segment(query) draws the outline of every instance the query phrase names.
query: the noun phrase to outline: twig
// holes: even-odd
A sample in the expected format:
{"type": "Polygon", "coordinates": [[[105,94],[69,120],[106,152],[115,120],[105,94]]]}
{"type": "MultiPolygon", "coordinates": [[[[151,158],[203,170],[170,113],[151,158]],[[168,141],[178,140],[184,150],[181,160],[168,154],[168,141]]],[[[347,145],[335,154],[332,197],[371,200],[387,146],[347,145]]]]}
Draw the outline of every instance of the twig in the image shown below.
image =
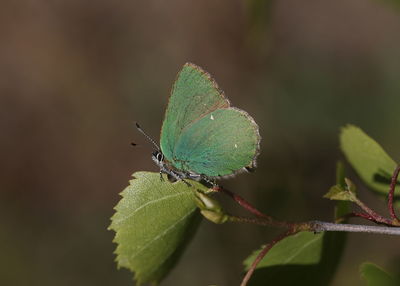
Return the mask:
{"type": "Polygon", "coordinates": [[[388,226],[392,226],[391,224],[387,224],[376,221],[373,217],[366,213],[352,212],[351,212],[335,220],[335,223],[341,223],[347,219],[347,218],[356,217],[362,218],[378,224],[383,224],[388,226]]]}
{"type": "Polygon", "coordinates": [[[228,221],[232,222],[247,223],[266,226],[288,227],[290,230],[295,232],[302,231],[318,232],[329,231],[355,232],[362,233],[386,234],[391,235],[400,235],[400,227],[386,226],[372,226],[368,225],[346,224],[341,224],[328,222],[318,221],[301,222],[297,223],[275,222],[270,222],[270,221],[257,218],[249,218],[245,217],[229,216],[228,221]]]}
{"type": "Polygon", "coordinates": [[[310,227],[309,231],[321,232],[324,231],[332,231],[351,232],[366,233],[381,234],[396,235],[400,235],[400,227],[375,226],[362,225],[346,224],[337,224],[328,222],[316,221],[310,221],[310,227]]]}
{"type": "Polygon", "coordinates": [[[353,201],[363,210],[372,218],[375,222],[388,225],[392,225],[392,221],[380,215],[376,212],[370,208],[358,198],[354,196],[353,197],[353,201]]]}
{"type": "MultiPolygon", "coordinates": [[[[282,221],[264,219],[262,218],[251,218],[239,216],[235,216],[229,215],[227,220],[231,222],[246,223],[258,225],[265,226],[279,227],[294,228],[297,226],[297,223],[290,223],[282,221]]],[[[299,225],[304,225],[300,223],[299,225]]]]}
{"type": "Polygon", "coordinates": [[[262,219],[263,220],[258,220],[256,219],[252,220],[247,218],[241,217],[231,217],[232,220],[232,218],[236,218],[238,223],[239,222],[241,218],[242,222],[247,222],[251,223],[258,224],[283,227],[290,228],[294,226],[294,224],[287,222],[283,221],[279,221],[270,216],[269,216],[265,214],[260,211],[250,203],[244,199],[244,198],[237,194],[231,191],[226,189],[219,186],[218,187],[213,190],[215,190],[223,193],[231,198],[241,206],[247,210],[251,213],[262,219]],[[243,221],[246,220],[248,221],[243,221]]]}
{"type": "MultiPolygon", "coordinates": [[[[259,217],[261,220],[254,219],[254,220],[246,218],[240,217],[236,217],[236,219],[231,219],[231,221],[252,223],[254,224],[276,226],[280,226],[293,229],[300,230],[308,230],[308,223],[291,223],[284,221],[279,221],[270,216],[263,213],[256,208],[242,197],[234,192],[228,190],[221,187],[218,187],[213,190],[226,194],[236,202],[244,208],[253,214],[259,217]]],[[[378,224],[382,224],[390,226],[399,226],[393,222],[393,221],[382,216],[370,208],[368,206],[355,196],[353,196],[353,200],[360,208],[367,213],[352,213],[348,215],[355,216],[363,218],[378,224]]],[[[395,218],[395,223],[397,220],[395,218]]],[[[399,170],[400,173],[400,167],[399,170]]]]}
{"type": "Polygon", "coordinates": [[[256,268],[259,263],[265,256],[272,247],[277,243],[283,239],[291,235],[293,235],[297,232],[290,230],[282,234],[266,245],[264,247],[253,262],[251,266],[244,277],[240,285],[241,286],[246,286],[256,268]]]}
{"type": "Polygon", "coordinates": [[[393,205],[394,196],[396,184],[397,184],[397,179],[399,175],[400,169],[400,165],[395,169],[391,179],[390,189],[388,195],[388,207],[390,214],[391,218],[398,221],[399,219],[396,215],[393,205]]]}
{"type": "Polygon", "coordinates": [[[273,220],[273,218],[263,213],[257,209],[244,199],[244,198],[237,194],[222,187],[218,186],[218,187],[213,190],[215,190],[223,193],[227,195],[233,199],[236,202],[250,212],[257,216],[272,220],[273,220]]]}

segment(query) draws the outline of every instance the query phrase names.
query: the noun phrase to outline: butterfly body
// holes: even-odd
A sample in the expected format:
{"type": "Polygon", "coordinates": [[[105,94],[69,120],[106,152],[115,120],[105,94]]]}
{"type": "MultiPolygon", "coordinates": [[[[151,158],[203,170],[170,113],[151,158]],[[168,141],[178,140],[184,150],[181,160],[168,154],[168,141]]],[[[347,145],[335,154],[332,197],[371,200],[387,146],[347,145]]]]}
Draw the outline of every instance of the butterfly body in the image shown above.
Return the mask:
{"type": "Polygon", "coordinates": [[[171,179],[175,181],[187,179],[191,179],[193,180],[200,181],[203,177],[199,174],[194,173],[187,171],[183,171],[175,168],[169,163],[164,160],[164,156],[162,152],[158,150],[157,150],[152,153],[152,159],[160,169],[160,175],[163,173],[167,174],[171,179]]]}
{"type": "Polygon", "coordinates": [[[154,152],[152,158],[160,168],[161,172],[169,175],[176,180],[188,179],[203,180],[210,182],[222,177],[229,177],[240,172],[254,169],[256,165],[256,158],[259,153],[259,147],[260,137],[257,124],[246,112],[232,106],[211,76],[199,67],[190,63],[186,63],[178,74],[172,89],[161,132],[160,148],[154,152]]]}

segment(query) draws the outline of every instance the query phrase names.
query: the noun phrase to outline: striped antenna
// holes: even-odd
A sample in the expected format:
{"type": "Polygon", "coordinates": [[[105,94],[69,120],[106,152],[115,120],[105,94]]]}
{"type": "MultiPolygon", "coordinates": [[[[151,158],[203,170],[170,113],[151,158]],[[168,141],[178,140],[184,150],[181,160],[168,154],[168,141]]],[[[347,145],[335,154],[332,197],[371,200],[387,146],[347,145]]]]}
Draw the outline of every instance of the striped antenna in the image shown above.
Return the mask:
{"type": "Polygon", "coordinates": [[[160,148],[152,138],[147,134],[145,132],[136,121],[135,123],[137,128],[151,143],[155,146],[158,151],[160,151],[160,148]]]}

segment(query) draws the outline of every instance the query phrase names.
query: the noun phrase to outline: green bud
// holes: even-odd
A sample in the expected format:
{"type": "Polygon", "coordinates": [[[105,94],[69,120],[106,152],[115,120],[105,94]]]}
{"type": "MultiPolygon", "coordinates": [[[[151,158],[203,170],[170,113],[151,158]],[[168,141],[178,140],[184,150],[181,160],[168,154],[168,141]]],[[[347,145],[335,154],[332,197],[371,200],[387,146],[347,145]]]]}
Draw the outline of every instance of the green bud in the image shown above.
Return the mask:
{"type": "Polygon", "coordinates": [[[200,209],[201,210],[201,214],[207,219],[217,224],[221,224],[227,221],[229,217],[224,211],[219,202],[216,200],[207,195],[202,192],[197,190],[195,194],[195,200],[197,205],[200,209]]]}
{"type": "Polygon", "coordinates": [[[222,212],[218,212],[207,210],[201,210],[201,213],[205,218],[214,223],[219,224],[225,223],[229,218],[229,216],[222,212]]]}
{"type": "Polygon", "coordinates": [[[202,192],[198,190],[197,190],[195,194],[195,199],[197,206],[202,210],[222,211],[222,208],[219,202],[202,192]]]}

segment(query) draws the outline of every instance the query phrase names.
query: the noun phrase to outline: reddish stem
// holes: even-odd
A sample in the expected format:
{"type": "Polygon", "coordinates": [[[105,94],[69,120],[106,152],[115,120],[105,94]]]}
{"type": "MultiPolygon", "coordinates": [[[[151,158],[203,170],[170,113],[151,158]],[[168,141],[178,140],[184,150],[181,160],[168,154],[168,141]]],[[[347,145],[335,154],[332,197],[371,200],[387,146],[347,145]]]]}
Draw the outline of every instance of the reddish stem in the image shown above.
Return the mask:
{"type": "Polygon", "coordinates": [[[366,212],[366,214],[370,216],[373,220],[374,222],[388,225],[392,225],[392,221],[391,220],[380,215],[376,212],[370,208],[358,198],[354,197],[353,200],[354,198],[353,202],[355,202],[362,210],[366,212]]]}
{"type": "Polygon", "coordinates": [[[349,217],[358,217],[366,219],[376,223],[379,223],[370,215],[365,213],[353,212],[349,214],[349,217]]]}
{"type": "Polygon", "coordinates": [[[221,192],[229,196],[236,202],[250,212],[257,216],[265,218],[271,220],[273,220],[273,218],[263,213],[257,209],[248,202],[242,197],[235,193],[219,186],[216,188],[213,189],[220,192],[221,192]]]}
{"type": "Polygon", "coordinates": [[[391,181],[390,188],[388,196],[388,208],[392,219],[399,220],[399,219],[396,215],[393,204],[395,189],[400,170],[400,165],[396,167],[392,176],[391,181]]]}
{"type": "Polygon", "coordinates": [[[368,220],[377,224],[382,224],[390,226],[393,224],[387,223],[383,223],[385,222],[378,221],[372,216],[366,213],[352,212],[343,216],[341,219],[344,219],[352,217],[359,217],[368,220]]]}
{"type": "Polygon", "coordinates": [[[256,268],[259,263],[265,256],[272,247],[277,243],[283,239],[291,235],[293,235],[297,232],[292,229],[282,234],[266,245],[264,247],[253,262],[251,266],[247,272],[240,285],[241,286],[246,286],[248,282],[253,274],[256,268]]]}
{"type": "Polygon", "coordinates": [[[276,220],[272,217],[265,214],[260,211],[242,197],[239,195],[233,192],[219,186],[215,187],[214,186],[214,190],[221,192],[229,196],[230,197],[241,206],[253,214],[259,217],[264,219],[270,223],[268,224],[279,226],[288,227],[292,227],[293,224],[285,222],[281,222],[276,220]]]}
{"type": "MultiPolygon", "coordinates": [[[[229,220],[232,222],[248,223],[253,224],[265,226],[272,226],[279,227],[294,228],[295,224],[282,221],[272,220],[260,218],[253,218],[243,217],[233,216],[229,216],[229,220]]],[[[298,223],[296,226],[300,229],[302,225],[302,223],[298,223]]]]}

